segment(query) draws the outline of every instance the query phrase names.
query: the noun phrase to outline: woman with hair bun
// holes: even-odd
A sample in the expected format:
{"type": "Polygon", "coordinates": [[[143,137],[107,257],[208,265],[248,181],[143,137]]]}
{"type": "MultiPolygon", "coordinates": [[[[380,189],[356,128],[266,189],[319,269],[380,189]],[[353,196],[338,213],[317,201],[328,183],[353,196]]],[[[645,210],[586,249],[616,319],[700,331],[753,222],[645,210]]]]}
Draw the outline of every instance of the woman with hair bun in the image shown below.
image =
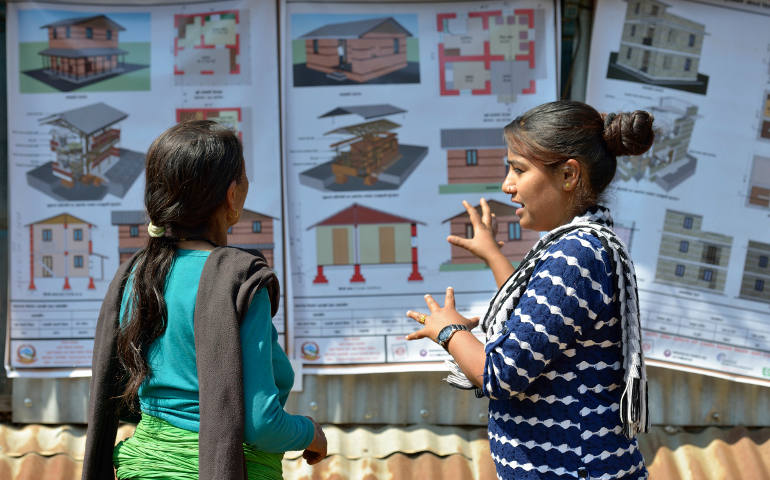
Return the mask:
{"type": "Polygon", "coordinates": [[[277,279],[260,252],[227,247],[227,230],[239,220],[248,190],[242,146],[232,131],[212,121],[181,122],[162,133],[150,146],[146,162],[145,208],[149,222],[147,245],[120,267],[105,296],[96,329],[86,445],[82,476],[84,480],[122,479],[281,480],[283,452],[306,449],[303,456],[312,465],[326,456],[326,439],[320,426],[310,418],[286,413],[284,407],[295,376],[288,359],[277,341],[277,333],[270,318],[276,314],[280,297],[277,279]],[[142,415],[133,436],[115,446],[118,420],[129,414],[142,415]]]}
{"type": "Polygon", "coordinates": [[[448,241],[477,255],[490,266],[499,289],[480,323],[487,340],[483,344],[469,331],[479,324],[479,318],[468,319],[456,312],[453,289],[448,287],[443,308],[429,294],[425,297],[430,313],[406,312],[425,327],[407,336],[409,340],[427,337],[441,344],[453,357],[448,383],[459,388],[475,389],[477,396],[489,397],[488,437],[499,479],[647,478],[647,471],[635,436],[649,427],[645,366],[643,361],[635,271],[626,248],[613,231],[610,212],[600,204],[601,195],[614,176],[617,156],[642,154],[650,148],[654,139],[652,115],[644,111],[603,115],[584,103],[557,100],[534,108],[505,126],[509,169],[501,188],[518,206],[521,227],[547,233],[533,246],[515,271],[494,240],[495,224],[486,201],[481,200],[481,215],[465,201],[475,234],[470,240],[450,235],[448,241]]]}

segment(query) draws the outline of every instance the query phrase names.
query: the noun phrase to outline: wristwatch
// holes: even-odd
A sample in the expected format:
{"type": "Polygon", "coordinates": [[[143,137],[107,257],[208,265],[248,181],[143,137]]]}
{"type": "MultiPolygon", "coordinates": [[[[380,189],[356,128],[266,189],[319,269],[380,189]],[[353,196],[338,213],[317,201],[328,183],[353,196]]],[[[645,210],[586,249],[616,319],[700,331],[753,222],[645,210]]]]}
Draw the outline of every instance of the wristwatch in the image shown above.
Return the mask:
{"type": "Polygon", "coordinates": [[[452,324],[442,328],[437,336],[437,343],[447,351],[448,343],[451,338],[456,331],[470,331],[466,326],[458,324],[452,324]]]}

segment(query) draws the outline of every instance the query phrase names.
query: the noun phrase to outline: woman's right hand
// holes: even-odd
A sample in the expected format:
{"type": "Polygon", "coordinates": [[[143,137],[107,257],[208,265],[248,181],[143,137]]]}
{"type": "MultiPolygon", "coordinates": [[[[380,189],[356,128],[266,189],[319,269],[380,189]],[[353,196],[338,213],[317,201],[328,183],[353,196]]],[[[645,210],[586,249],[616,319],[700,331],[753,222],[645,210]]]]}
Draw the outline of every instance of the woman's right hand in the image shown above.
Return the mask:
{"type": "Polygon", "coordinates": [[[454,235],[447,236],[447,241],[452,244],[465,249],[472,253],[487,263],[496,256],[501,255],[500,248],[503,242],[498,242],[494,239],[497,233],[497,225],[495,217],[491,212],[489,205],[484,198],[480,199],[481,214],[465,200],[462,203],[468,213],[473,230],[473,238],[465,238],[454,235]]]}
{"type": "Polygon", "coordinates": [[[310,466],[318,463],[326,457],[327,453],[327,440],[321,427],[312,417],[306,417],[313,422],[314,428],[314,436],[312,441],[304,451],[303,453],[303,457],[310,466]]]}

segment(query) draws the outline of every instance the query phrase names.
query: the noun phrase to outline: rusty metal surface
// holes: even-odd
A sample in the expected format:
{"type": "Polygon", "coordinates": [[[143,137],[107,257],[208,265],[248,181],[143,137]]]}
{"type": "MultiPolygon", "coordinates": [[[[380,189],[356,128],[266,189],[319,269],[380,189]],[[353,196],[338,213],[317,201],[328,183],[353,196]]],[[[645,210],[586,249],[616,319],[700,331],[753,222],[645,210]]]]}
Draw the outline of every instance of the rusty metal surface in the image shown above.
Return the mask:
{"type": "MultiPolygon", "coordinates": [[[[301,458],[301,452],[287,452],[283,462],[285,480],[440,480],[484,480],[496,478],[484,428],[465,427],[414,426],[410,427],[342,428],[326,425],[325,429],[329,442],[329,456],[319,464],[311,467],[301,458]]],[[[645,457],[652,480],[757,480],[770,479],[770,428],[750,429],[739,427],[729,429],[714,427],[684,430],[677,427],[654,427],[650,433],[640,437],[640,447],[645,457]]],[[[0,480],[37,480],[42,479],[75,480],[80,478],[85,435],[84,426],[57,426],[29,425],[22,427],[0,425],[0,480]]],[[[119,430],[118,441],[133,433],[133,425],[123,425],[119,430]]]]}

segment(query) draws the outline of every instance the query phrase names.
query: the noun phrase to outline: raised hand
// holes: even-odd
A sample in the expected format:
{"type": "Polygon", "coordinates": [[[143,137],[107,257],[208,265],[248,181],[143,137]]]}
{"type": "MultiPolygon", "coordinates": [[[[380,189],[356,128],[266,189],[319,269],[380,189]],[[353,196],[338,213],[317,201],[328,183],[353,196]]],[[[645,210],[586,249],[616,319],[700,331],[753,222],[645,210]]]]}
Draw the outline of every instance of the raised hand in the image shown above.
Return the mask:
{"type": "Polygon", "coordinates": [[[474,317],[469,319],[464,317],[457,312],[455,305],[454,291],[452,287],[447,287],[446,291],[444,308],[440,306],[431,295],[425,294],[425,301],[430,312],[429,316],[415,311],[407,311],[407,316],[424,325],[425,326],[421,329],[406,336],[407,340],[414,340],[422,338],[429,338],[435,342],[438,334],[445,326],[452,324],[458,324],[465,325],[470,331],[479,324],[479,317],[474,317]]]}

